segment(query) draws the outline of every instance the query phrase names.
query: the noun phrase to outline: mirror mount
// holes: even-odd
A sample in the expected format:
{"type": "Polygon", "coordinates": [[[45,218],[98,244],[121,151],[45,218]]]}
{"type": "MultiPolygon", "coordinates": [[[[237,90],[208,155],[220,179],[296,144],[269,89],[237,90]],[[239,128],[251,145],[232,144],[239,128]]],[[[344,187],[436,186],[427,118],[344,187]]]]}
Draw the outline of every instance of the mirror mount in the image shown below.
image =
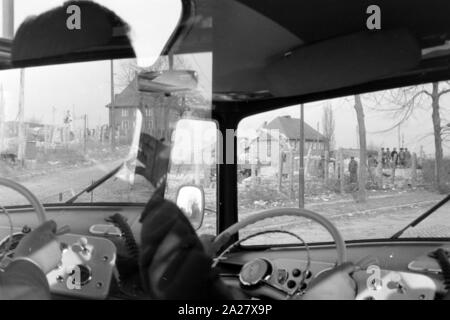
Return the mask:
{"type": "Polygon", "coordinates": [[[198,75],[196,71],[192,70],[166,70],[162,71],[156,71],[142,72],[138,74],[138,88],[140,92],[153,93],[162,93],[169,94],[179,92],[189,92],[197,89],[198,83],[198,75]]]}

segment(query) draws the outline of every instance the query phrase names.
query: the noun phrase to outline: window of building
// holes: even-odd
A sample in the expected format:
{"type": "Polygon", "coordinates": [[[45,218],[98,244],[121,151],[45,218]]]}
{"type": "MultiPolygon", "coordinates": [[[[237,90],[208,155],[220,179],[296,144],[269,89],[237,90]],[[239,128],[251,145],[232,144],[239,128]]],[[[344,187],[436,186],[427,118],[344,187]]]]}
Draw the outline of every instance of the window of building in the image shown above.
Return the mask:
{"type": "Polygon", "coordinates": [[[124,108],[122,108],[121,113],[122,117],[127,117],[128,115],[128,109],[124,108]]]}

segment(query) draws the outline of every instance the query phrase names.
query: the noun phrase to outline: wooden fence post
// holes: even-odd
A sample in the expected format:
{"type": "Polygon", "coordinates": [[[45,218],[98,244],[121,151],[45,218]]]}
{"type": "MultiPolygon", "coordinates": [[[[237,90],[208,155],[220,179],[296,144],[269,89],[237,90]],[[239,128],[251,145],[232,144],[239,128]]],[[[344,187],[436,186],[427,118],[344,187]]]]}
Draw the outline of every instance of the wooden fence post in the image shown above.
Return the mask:
{"type": "Polygon", "coordinates": [[[294,200],[295,195],[294,190],[294,152],[292,149],[290,152],[290,157],[289,176],[289,189],[290,199],[293,200],[294,200]]]}
{"type": "Polygon", "coordinates": [[[375,175],[376,183],[378,186],[378,187],[382,187],[383,183],[383,165],[382,160],[383,154],[382,156],[382,152],[380,149],[377,159],[377,166],[375,171],[375,175]]]}
{"type": "Polygon", "coordinates": [[[340,192],[342,195],[344,192],[344,166],[343,151],[341,147],[338,152],[339,171],[340,192]]]}
{"type": "Polygon", "coordinates": [[[411,166],[411,183],[414,188],[417,184],[417,157],[416,153],[413,153],[412,156],[411,161],[412,159],[411,166]]]}
{"type": "Polygon", "coordinates": [[[279,155],[278,172],[278,191],[281,192],[282,192],[282,187],[283,169],[283,153],[280,147],[279,155]]]}

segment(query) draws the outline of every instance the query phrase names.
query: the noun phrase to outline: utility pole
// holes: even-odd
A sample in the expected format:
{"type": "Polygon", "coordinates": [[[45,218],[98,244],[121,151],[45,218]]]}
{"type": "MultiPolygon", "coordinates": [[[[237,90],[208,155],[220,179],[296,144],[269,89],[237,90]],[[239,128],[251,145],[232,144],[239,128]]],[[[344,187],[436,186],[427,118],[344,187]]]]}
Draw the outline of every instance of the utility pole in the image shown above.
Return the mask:
{"type": "MultiPolygon", "coordinates": [[[[20,92],[19,99],[18,124],[18,158],[22,165],[24,164],[25,153],[26,143],[26,135],[24,121],[24,88],[25,74],[23,69],[21,69],[20,74],[20,92]]],[[[14,0],[3,0],[3,37],[10,39],[14,38],[14,0]]]]}
{"type": "Polygon", "coordinates": [[[5,116],[4,103],[3,86],[0,86],[0,152],[2,152],[4,147],[4,130],[5,116]]]}
{"type": "Polygon", "coordinates": [[[83,117],[84,121],[84,136],[83,134],[84,140],[84,154],[86,154],[87,148],[87,127],[88,129],[87,122],[87,115],[86,113],[83,117]]]}
{"type": "MultiPolygon", "coordinates": [[[[14,35],[14,4],[13,0],[3,0],[3,4],[2,9],[3,14],[2,18],[3,24],[2,23],[3,31],[3,37],[9,39],[13,39],[14,35]]],[[[3,151],[4,142],[4,138],[5,108],[3,92],[3,87],[1,87],[0,118],[0,151],[3,151]]]]}
{"type": "Polygon", "coordinates": [[[18,124],[18,159],[23,167],[25,158],[26,136],[24,120],[24,94],[25,78],[24,69],[20,69],[20,90],[19,101],[18,124]]]}
{"type": "Polygon", "coordinates": [[[305,187],[304,166],[304,104],[300,104],[300,124],[299,157],[299,208],[303,209],[305,205],[304,195],[305,191],[305,187]]]}
{"type": "Polygon", "coordinates": [[[3,37],[9,39],[13,39],[14,35],[14,1],[12,0],[3,0],[3,37]]]}
{"type": "Polygon", "coordinates": [[[55,117],[56,109],[53,105],[52,110],[52,124],[54,127],[56,123],[55,122],[55,117]]]}
{"type": "Polygon", "coordinates": [[[115,103],[114,82],[114,62],[112,59],[110,68],[111,72],[111,81],[110,79],[111,85],[111,98],[110,115],[110,119],[111,133],[110,137],[111,141],[111,149],[114,150],[116,145],[115,136],[116,132],[115,127],[115,103]]]}

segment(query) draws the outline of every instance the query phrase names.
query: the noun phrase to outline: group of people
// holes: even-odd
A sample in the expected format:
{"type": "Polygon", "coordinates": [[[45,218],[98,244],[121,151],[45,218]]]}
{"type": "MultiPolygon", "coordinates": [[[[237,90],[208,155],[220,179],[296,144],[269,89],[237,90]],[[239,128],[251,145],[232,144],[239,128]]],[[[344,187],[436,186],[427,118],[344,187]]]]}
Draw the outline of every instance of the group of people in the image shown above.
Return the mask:
{"type": "Polygon", "coordinates": [[[394,166],[404,168],[409,168],[411,165],[411,154],[408,148],[400,148],[399,152],[395,147],[392,151],[388,148],[381,148],[381,159],[383,168],[390,168],[394,166]]]}

